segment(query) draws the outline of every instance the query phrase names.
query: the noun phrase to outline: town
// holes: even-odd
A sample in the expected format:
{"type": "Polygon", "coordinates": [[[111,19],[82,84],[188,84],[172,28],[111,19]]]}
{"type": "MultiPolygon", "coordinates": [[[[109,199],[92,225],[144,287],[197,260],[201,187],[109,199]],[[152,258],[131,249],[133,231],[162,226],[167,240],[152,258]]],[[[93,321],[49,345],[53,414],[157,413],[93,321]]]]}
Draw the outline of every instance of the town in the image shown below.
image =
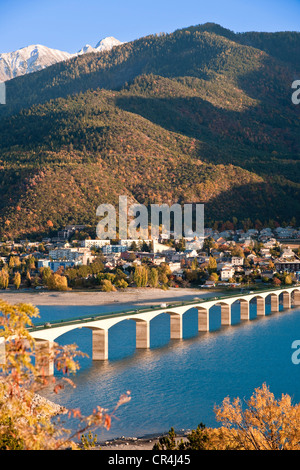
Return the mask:
{"type": "Polygon", "coordinates": [[[241,230],[225,230],[220,232],[209,227],[205,229],[203,238],[186,238],[172,240],[162,237],[156,240],[108,240],[91,238],[89,229],[84,226],[71,225],[58,232],[55,237],[34,241],[25,240],[0,242],[0,289],[41,289],[56,290],[97,289],[101,291],[123,290],[132,287],[147,287],[167,289],[171,287],[195,287],[211,289],[247,289],[261,287],[286,285],[298,283],[300,274],[300,228],[284,227],[241,230]]]}

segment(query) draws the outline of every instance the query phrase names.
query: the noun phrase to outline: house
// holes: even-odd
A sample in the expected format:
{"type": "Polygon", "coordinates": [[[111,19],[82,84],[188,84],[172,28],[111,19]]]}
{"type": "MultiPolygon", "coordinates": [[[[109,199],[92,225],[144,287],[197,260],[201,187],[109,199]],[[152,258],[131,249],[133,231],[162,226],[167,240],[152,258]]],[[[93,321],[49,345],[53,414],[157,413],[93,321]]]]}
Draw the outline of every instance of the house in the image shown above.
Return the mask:
{"type": "Polygon", "coordinates": [[[181,263],[179,262],[169,262],[168,265],[172,273],[175,274],[180,273],[178,272],[182,271],[181,267],[181,263]]]}
{"type": "Polygon", "coordinates": [[[231,259],[231,264],[235,266],[242,266],[244,263],[244,258],[242,257],[237,256],[233,256],[231,259]]]}
{"type": "Polygon", "coordinates": [[[186,258],[190,258],[191,257],[196,258],[198,254],[196,250],[185,250],[185,252],[184,253],[186,258]]]}
{"type": "Polygon", "coordinates": [[[102,246],[102,250],[103,254],[117,253],[121,253],[127,251],[127,247],[122,245],[113,245],[107,244],[109,245],[104,245],[102,246]]]}
{"type": "Polygon", "coordinates": [[[110,245],[110,240],[98,239],[86,239],[81,242],[81,246],[85,248],[101,248],[106,245],[110,245]]]}
{"type": "Polygon", "coordinates": [[[221,269],[220,274],[221,280],[228,280],[234,276],[235,271],[233,267],[231,266],[225,266],[221,269]]]}
{"type": "Polygon", "coordinates": [[[277,272],[274,270],[265,270],[267,271],[262,271],[261,273],[261,277],[264,278],[264,277],[270,279],[272,279],[274,275],[277,272]]]}
{"type": "Polygon", "coordinates": [[[298,259],[298,258],[290,247],[285,247],[287,248],[284,248],[281,254],[281,258],[286,259],[298,259]]]}
{"type": "Polygon", "coordinates": [[[58,261],[54,261],[47,259],[39,259],[37,262],[37,266],[38,268],[43,267],[48,267],[55,273],[58,269],[62,267],[65,269],[69,267],[72,267],[77,266],[82,264],[82,261],[62,261],[56,260],[58,261]]]}
{"type": "Polygon", "coordinates": [[[270,258],[271,256],[271,254],[269,248],[261,248],[260,251],[261,255],[265,258],[270,258]]]}
{"type": "Polygon", "coordinates": [[[161,256],[162,257],[157,256],[155,257],[154,257],[152,261],[153,263],[154,264],[159,266],[161,264],[166,262],[166,258],[161,256]]]}
{"type": "Polygon", "coordinates": [[[203,242],[204,242],[203,238],[198,238],[196,239],[194,241],[194,239],[190,241],[186,241],[186,242],[185,246],[187,250],[201,250],[203,246],[203,242]]]}
{"type": "Polygon", "coordinates": [[[281,258],[274,261],[275,267],[278,273],[279,272],[283,271],[282,272],[286,271],[291,272],[296,272],[300,271],[300,260],[294,261],[288,261],[281,258]]]}
{"type": "Polygon", "coordinates": [[[268,240],[264,242],[264,247],[267,248],[274,248],[272,247],[276,246],[277,242],[275,238],[269,238],[268,240]]]}
{"type": "Polygon", "coordinates": [[[87,264],[88,261],[93,261],[94,257],[91,253],[89,249],[85,248],[56,248],[49,251],[49,256],[52,260],[56,261],[60,260],[61,261],[77,261],[81,260],[82,264],[87,264]]]}

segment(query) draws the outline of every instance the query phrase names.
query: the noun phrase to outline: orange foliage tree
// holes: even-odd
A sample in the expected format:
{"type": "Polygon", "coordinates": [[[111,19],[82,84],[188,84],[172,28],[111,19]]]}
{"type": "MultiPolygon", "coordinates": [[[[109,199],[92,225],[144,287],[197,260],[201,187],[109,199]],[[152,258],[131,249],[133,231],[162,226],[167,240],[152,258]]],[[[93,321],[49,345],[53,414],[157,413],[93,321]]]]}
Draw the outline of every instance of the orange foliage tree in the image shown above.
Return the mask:
{"type": "MultiPolygon", "coordinates": [[[[0,299],[0,415],[0,450],[52,450],[69,448],[77,449],[80,444],[77,437],[84,436],[85,432],[91,432],[99,428],[109,429],[115,412],[120,405],[130,400],[129,391],[122,395],[114,410],[110,412],[99,406],[88,416],[83,416],[79,410],[67,410],[52,403],[42,398],[41,393],[44,387],[52,386],[55,393],[63,390],[68,386],[76,387],[70,377],[76,373],[79,367],[76,357],[86,355],[77,350],[77,345],[60,346],[55,344],[51,354],[57,370],[61,372],[62,376],[59,380],[55,377],[48,377],[41,375],[41,370],[35,365],[35,341],[30,334],[28,328],[33,325],[32,319],[38,316],[38,310],[31,305],[23,304],[12,305],[0,299]],[[77,426],[66,429],[62,424],[59,414],[63,412],[66,418],[76,418],[77,426]],[[52,420],[53,416],[58,414],[58,419],[52,420]]],[[[37,362],[41,363],[39,358],[37,362]]]]}

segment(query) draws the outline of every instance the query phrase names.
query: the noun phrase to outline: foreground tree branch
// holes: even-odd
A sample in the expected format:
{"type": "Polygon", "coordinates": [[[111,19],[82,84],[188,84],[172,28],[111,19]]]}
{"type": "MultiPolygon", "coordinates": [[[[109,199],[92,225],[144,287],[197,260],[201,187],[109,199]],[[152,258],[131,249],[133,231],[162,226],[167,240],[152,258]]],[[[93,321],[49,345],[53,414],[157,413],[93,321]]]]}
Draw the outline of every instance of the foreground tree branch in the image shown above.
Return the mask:
{"type": "MultiPolygon", "coordinates": [[[[4,341],[5,347],[5,361],[0,366],[0,450],[53,450],[69,448],[78,449],[76,439],[86,432],[94,431],[100,428],[109,429],[111,425],[111,421],[119,407],[130,400],[130,391],[124,394],[111,412],[99,406],[88,416],[83,416],[79,410],[66,410],[42,398],[39,394],[44,387],[52,386],[55,393],[63,392],[67,386],[75,387],[74,383],[71,378],[79,369],[79,364],[76,358],[85,355],[77,349],[77,345],[60,346],[56,344],[50,353],[57,369],[63,374],[59,380],[55,377],[46,377],[36,365],[35,341],[28,332],[28,327],[32,325],[32,319],[39,315],[38,310],[31,305],[23,304],[12,305],[0,299],[0,340],[4,341]],[[63,424],[62,415],[65,421],[72,417],[77,419],[78,427],[70,429],[63,424]]],[[[39,358],[39,365],[43,358],[39,358]]]]}

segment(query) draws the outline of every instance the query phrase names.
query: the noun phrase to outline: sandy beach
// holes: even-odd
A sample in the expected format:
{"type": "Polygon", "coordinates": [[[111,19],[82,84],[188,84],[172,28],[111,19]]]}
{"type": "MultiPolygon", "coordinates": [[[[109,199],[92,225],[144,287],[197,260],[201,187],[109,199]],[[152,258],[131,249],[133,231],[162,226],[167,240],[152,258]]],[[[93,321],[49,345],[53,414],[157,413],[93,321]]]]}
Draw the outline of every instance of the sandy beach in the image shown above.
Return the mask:
{"type": "Polygon", "coordinates": [[[141,305],[154,304],[161,302],[181,301],[189,301],[194,299],[195,297],[200,298],[208,293],[212,295],[216,295],[216,293],[205,289],[187,288],[172,288],[165,290],[154,288],[129,288],[123,291],[109,292],[93,291],[68,291],[64,292],[40,290],[35,291],[27,289],[0,291],[0,298],[10,303],[27,303],[36,306],[40,306],[44,305],[51,306],[65,306],[69,305],[84,306],[88,306],[107,305],[115,303],[140,303],[141,305]]]}

